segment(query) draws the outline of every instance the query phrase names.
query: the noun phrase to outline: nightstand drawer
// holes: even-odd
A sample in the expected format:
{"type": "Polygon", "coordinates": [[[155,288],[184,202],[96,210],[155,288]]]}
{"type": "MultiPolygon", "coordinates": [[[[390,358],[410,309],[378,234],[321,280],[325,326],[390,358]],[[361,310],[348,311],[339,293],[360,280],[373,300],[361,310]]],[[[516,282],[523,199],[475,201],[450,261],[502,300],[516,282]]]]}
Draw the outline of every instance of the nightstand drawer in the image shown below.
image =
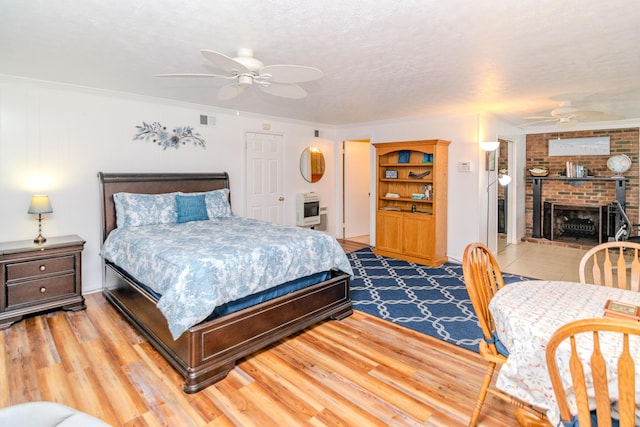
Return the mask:
{"type": "Polygon", "coordinates": [[[26,303],[33,303],[40,300],[49,299],[76,293],[75,286],[75,276],[73,272],[69,274],[37,280],[12,284],[7,286],[7,307],[13,306],[26,303]]]}
{"type": "Polygon", "coordinates": [[[38,276],[47,275],[64,272],[73,272],[75,267],[74,260],[74,256],[70,255],[65,257],[47,258],[26,262],[12,263],[7,265],[7,282],[23,279],[34,278],[38,276]]]}

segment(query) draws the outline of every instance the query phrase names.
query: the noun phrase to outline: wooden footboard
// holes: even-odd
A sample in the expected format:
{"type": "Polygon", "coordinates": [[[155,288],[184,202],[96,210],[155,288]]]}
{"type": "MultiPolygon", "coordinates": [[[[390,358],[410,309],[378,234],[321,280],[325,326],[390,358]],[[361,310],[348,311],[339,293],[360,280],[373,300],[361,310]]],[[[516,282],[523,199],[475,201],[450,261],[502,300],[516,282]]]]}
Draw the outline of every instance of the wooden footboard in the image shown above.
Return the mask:
{"type": "Polygon", "coordinates": [[[197,392],[225,377],[239,359],[320,321],[330,318],[341,319],[352,314],[352,306],[349,294],[349,275],[335,270],[330,279],[312,286],[213,320],[201,323],[191,328],[176,340],[172,339],[165,318],[156,307],[156,299],[124,274],[115,266],[107,262],[104,267],[105,280],[104,295],[149,341],[185,379],[184,391],[188,393],[197,392]]]}

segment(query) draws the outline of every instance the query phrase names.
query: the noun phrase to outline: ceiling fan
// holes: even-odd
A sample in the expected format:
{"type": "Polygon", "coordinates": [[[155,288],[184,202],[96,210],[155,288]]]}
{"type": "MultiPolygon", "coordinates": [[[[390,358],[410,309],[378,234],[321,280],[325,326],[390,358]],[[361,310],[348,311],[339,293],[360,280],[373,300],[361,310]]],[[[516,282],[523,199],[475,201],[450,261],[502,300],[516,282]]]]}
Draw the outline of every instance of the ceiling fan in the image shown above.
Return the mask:
{"type": "Polygon", "coordinates": [[[611,114],[593,110],[580,109],[572,106],[571,101],[565,101],[560,103],[558,107],[552,110],[549,115],[542,115],[525,117],[526,120],[535,120],[519,125],[519,127],[544,123],[557,122],[557,125],[563,127],[567,127],[579,122],[619,120],[624,118],[623,116],[611,114]]]}
{"type": "Polygon", "coordinates": [[[204,57],[212,63],[215,68],[222,70],[226,74],[196,74],[192,73],[180,74],[158,74],[157,77],[181,77],[214,78],[230,80],[231,82],[220,89],[217,96],[221,100],[229,100],[235,98],[244,92],[255,83],[263,91],[272,95],[289,98],[303,98],[307,96],[307,91],[297,84],[318,79],[323,76],[322,71],[314,67],[295,65],[270,65],[266,66],[259,60],[253,56],[253,49],[242,48],[237,50],[237,57],[232,58],[218,52],[204,49],[200,51],[204,57]]]}

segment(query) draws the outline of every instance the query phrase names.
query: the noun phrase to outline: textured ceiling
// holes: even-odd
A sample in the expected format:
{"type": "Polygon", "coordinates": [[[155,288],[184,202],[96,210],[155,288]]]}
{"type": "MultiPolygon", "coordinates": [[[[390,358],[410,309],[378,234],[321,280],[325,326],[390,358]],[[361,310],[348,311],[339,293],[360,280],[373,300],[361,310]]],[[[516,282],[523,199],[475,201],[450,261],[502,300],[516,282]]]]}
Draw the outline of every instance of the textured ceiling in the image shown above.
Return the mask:
{"type": "Polygon", "coordinates": [[[523,117],[548,113],[562,101],[572,101],[574,106],[602,111],[632,119],[640,118],[640,8],[634,0],[398,0],[228,0],[51,0],[0,0],[0,73],[171,99],[236,110],[336,125],[439,113],[495,113],[515,125],[526,122],[523,117]],[[266,94],[254,87],[237,99],[217,101],[216,93],[227,81],[203,79],[164,79],[153,76],[159,73],[216,73],[198,50],[205,48],[233,56],[239,47],[250,47],[265,64],[293,64],[314,66],[325,72],[321,80],[300,84],[310,93],[305,99],[285,99],[266,94]]]}

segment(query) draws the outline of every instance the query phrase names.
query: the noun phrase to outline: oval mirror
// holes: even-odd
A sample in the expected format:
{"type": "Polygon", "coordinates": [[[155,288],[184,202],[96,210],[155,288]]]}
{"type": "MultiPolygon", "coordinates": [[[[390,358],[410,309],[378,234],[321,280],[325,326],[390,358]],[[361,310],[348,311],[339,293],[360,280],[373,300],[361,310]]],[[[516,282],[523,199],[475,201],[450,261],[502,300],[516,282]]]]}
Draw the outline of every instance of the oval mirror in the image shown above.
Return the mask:
{"type": "Polygon", "coordinates": [[[300,171],[305,180],[312,183],[320,180],[324,174],[325,168],[325,160],[321,151],[316,147],[307,147],[302,153],[300,160],[300,171]]]}

